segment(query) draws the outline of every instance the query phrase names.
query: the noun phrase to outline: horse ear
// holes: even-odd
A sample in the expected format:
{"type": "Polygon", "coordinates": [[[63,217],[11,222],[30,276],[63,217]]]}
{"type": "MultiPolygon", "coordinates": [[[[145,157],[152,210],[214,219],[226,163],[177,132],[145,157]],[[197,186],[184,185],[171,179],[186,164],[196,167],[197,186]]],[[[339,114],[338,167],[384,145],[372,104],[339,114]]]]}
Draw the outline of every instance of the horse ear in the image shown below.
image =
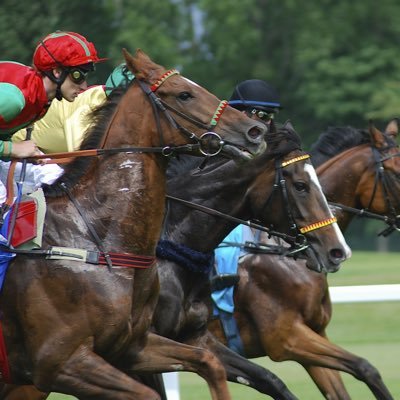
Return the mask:
{"type": "Polygon", "coordinates": [[[398,136],[399,124],[399,119],[397,118],[393,118],[388,124],[385,130],[385,133],[389,136],[395,140],[396,140],[397,136],[398,136]]]}
{"type": "Polygon", "coordinates": [[[140,61],[141,57],[147,57],[144,52],[140,49],[137,49],[133,57],[130,53],[129,53],[127,49],[123,48],[122,50],[125,61],[128,68],[136,77],[139,73],[139,70],[138,65],[140,61]]]}
{"type": "Polygon", "coordinates": [[[160,75],[160,69],[161,71],[165,68],[155,63],[154,63],[146,53],[138,48],[133,56],[124,48],[122,51],[128,68],[135,76],[138,79],[145,80],[149,82],[153,79],[160,75]]]}
{"type": "Polygon", "coordinates": [[[376,148],[380,148],[384,147],[385,143],[385,139],[384,135],[381,131],[376,128],[372,120],[369,120],[369,131],[371,138],[372,142],[376,148]]]}
{"type": "Polygon", "coordinates": [[[290,120],[288,120],[284,123],[283,128],[291,131],[294,131],[294,128],[290,120]]]}

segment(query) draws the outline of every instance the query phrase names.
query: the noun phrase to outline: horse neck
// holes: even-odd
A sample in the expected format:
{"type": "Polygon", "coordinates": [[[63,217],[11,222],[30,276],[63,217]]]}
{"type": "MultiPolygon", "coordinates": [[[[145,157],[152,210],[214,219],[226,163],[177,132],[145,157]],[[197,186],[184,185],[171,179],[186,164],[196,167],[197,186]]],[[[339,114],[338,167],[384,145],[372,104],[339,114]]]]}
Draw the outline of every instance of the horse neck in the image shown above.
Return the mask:
{"type": "MultiPolygon", "coordinates": [[[[364,173],[371,166],[373,161],[370,146],[368,145],[360,145],[343,152],[329,160],[317,168],[318,177],[328,201],[338,203],[350,207],[359,207],[359,203],[360,199],[358,190],[364,173]]],[[[344,230],[354,216],[350,213],[339,212],[337,215],[339,226],[344,230]]]]}
{"type": "MultiPolygon", "coordinates": [[[[196,179],[190,179],[181,185],[179,190],[171,188],[167,191],[171,194],[216,210],[231,216],[242,219],[249,218],[249,207],[247,207],[247,193],[249,188],[261,171],[270,170],[270,187],[274,181],[274,170],[272,161],[256,160],[244,166],[239,166],[230,161],[209,173],[199,175],[196,179]]],[[[198,251],[207,253],[213,250],[236,225],[235,223],[183,206],[172,203],[168,217],[167,238],[172,241],[186,246],[198,251]]]]}
{"type": "MultiPolygon", "coordinates": [[[[154,153],[147,154],[133,153],[119,153],[100,158],[74,188],[72,192],[79,206],[91,222],[105,249],[109,251],[134,253],[153,256],[160,233],[164,211],[165,200],[166,170],[167,163],[162,156],[154,153]]],[[[104,148],[120,148],[124,146],[136,147],[140,146],[149,147],[159,140],[150,107],[142,107],[150,110],[151,120],[144,118],[140,112],[123,112],[121,108],[128,110],[132,107],[124,107],[120,105],[115,114],[103,145],[104,148]]],[[[83,239],[71,239],[68,233],[58,232],[51,232],[56,243],[63,243],[68,239],[75,248],[79,243],[88,246],[93,246],[92,240],[87,233],[87,229],[77,211],[73,210],[73,215],[71,219],[71,229],[80,232],[83,239]]]]}

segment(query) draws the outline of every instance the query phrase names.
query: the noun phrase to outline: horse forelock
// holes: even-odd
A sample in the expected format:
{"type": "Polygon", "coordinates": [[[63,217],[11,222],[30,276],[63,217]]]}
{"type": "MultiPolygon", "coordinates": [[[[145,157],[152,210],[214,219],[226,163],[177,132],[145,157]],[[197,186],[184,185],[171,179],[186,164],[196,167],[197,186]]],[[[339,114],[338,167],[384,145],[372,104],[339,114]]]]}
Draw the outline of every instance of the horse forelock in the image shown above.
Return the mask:
{"type": "MultiPolygon", "coordinates": [[[[99,148],[103,137],[109,124],[109,122],[121,98],[128,88],[119,88],[121,89],[114,90],[104,103],[95,108],[88,116],[90,127],[85,134],[79,150],[86,150],[99,148]]],[[[71,189],[88,171],[91,165],[92,165],[93,157],[77,157],[76,159],[66,166],[65,171],[62,176],[51,185],[45,185],[44,189],[46,196],[55,197],[62,195],[64,192],[60,190],[60,185],[62,184],[71,189]]]]}
{"type": "Polygon", "coordinates": [[[278,128],[277,132],[270,132],[266,135],[267,147],[267,152],[274,157],[281,157],[295,150],[302,148],[301,138],[298,134],[292,127],[283,126],[278,128]]]}
{"type": "Polygon", "coordinates": [[[317,167],[333,157],[351,148],[364,144],[372,143],[368,131],[362,129],[358,129],[348,126],[343,127],[330,127],[320,135],[316,143],[313,144],[310,151],[312,158],[313,165],[317,167]]]}

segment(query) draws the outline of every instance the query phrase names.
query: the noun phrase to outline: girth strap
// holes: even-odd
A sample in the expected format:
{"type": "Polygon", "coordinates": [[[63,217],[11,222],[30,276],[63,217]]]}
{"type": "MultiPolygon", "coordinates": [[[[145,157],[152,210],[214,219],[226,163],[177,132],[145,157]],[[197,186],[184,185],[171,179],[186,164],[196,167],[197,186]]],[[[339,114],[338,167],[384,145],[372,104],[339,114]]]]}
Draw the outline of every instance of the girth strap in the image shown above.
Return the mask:
{"type": "MultiPolygon", "coordinates": [[[[83,261],[87,263],[98,265],[108,265],[107,262],[106,256],[103,252],[86,250],[71,248],[54,246],[47,250],[48,254],[45,259],[55,260],[59,259],[68,260],[83,261]]],[[[153,256],[138,255],[130,253],[118,253],[108,252],[106,255],[110,257],[113,267],[140,268],[150,268],[155,264],[156,258],[153,256]]]]}

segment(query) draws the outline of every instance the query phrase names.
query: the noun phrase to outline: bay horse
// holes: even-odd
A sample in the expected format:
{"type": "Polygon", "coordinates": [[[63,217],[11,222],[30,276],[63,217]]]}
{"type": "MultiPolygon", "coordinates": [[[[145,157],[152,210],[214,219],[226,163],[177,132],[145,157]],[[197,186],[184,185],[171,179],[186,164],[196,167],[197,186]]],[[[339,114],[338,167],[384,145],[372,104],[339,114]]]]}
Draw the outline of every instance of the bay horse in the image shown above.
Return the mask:
{"type": "MultiPolygon", "coordinates": [[[[348,373],[366,384],[377,399],[388,400],[393,398],[377,370],[366,360],[345,350],[329,341],[326,330],[332,315],[332,309],[326,273],[319,274],[307,268],[305,262],[269,254],[248,254],[241,259],[238,266],[239,281],[234,290],[235,318],[243,345],[245,356],[249,358],[268,356],[275,361],[293,360],[303,366],[326,399],[333,400],[346,400],[351,399],[340,377],[339,370],[348,373]]],[[[331,129],[322,135],[311,151],[317,166],[317,174],[328,200],[344,206],[335,209],[339,224],[344,230],[355,214],[348,213],[347,210],[370,212],[385,215],[394,222],[400,213],[400,148],[394,141],[398,132],[397,120],[393,120],[388,125],[384,134],[371,124],[368,132],[347,127],[331,129]]],[[[227,340],[219,319],[212,319],[208,326],[211,332],[227,345],[227,340]]]]}
{"type": "Polygon", "coordinates": [[[20,385],[33,384],[43,392],[59,392],[85,399],[119,400],[160,399],[156,392],[133,378],[136,374],[185,370],[197,372],[207,381],[213,399],[226,400],[230,398],[223,367],[211,352],[177,343],[150,332],[152,316],[158,298],[159,286],[154,250],[159,239],[164,213],[166,170],[169,155],[194,151],[199,155],[220,152],[231,157],[248,159],[265,150],[265,126],[250,119],[193,82],[155,63],[140,49],[133,56],[124,50],[126,64],[136,78],[125,92],[113,94],[95,114],[94,126],[87,134],[76,160],[67,166],[64,175],[53,185],[46,188],[47,208],[42,249],[24,254],[20,251],[9,267],[0,299],[1,327],[2,381],[20,385]]]}
{"type": "MultiPolygon", "coordinates": [[[[199,169],[197,159],[180,158],[169,164],[167,189],[170,197],[163,238],[158,247],[160,286],[160,297],[153,319],[154,330],[159,334],[181,342],[210,349],[222,362],[230,381],[246,384],[276,399],[295,399],[283,382],[272,373],[238,355],[221,344],[206,329],[208,316],[209,284],[208,269],[213,258],[212,251],[237,222],[222,219],[187,206],[181,202],[196,200],[196,206],[207,206],[229,214],[233,218],[257,218],[261,222],[281,231],[293,234],[293,224],[304,226],[330,218],[331,214],[318,183],[314,181],[316,176],[306,154],[301,149],[301,141],[291,124],[287,123],[281,130],[269,132],[266,138],[268,143],[267,151],[252,161],[243,165],[228,161],[224,158],[215,158],[199,169]],[[285,183],[286,197],[276,196],[270,197],[277,178],[285,183]],[[179,262],[170,256],[179,253],[179,262]],[[193,264],[201,265],[193,270],[193,264]],[[303,188],[308,187],[306,195],[303,188]]],[[[321,264],[325,270],[336,270],[341,262],[348,256],[349,251],[340,233],[332,223],[307,234],[307,240],[311,241],[318,256],[311,255],[308,260],[311,268],[319,269],[321,264]]],[[[1,398],[9,400],[20,391],[30,388],[8,389],[1,398]]],[[[48,395],[36,393],[33,388],[29,396],[25,394],[25,399],[35,400],[44,399],[48,395]]]]}

